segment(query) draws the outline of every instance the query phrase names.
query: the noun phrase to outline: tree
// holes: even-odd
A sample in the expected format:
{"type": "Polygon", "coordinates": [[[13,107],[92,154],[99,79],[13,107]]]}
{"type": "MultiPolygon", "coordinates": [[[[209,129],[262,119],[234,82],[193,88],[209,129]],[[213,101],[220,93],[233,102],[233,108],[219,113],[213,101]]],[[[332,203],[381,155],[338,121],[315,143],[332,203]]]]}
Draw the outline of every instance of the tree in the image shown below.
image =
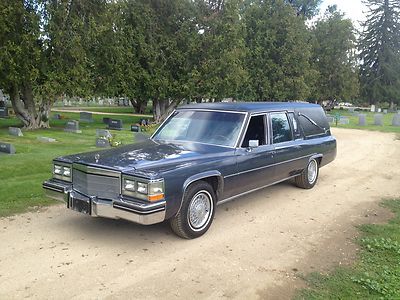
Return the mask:
{"type": "Polygon", "coordinates": [[[400,104],[400,4],[398,0],[369,0],[364,2],[369,9],[369,13],[367,19],[363,24],[363,31],[359,43],[361,65],[360,69],[362,97],[372,103],[381,102],[390,102],[393,107],[394,103],[400,104]]]}
{"type": "Polygon", "coordinates": [[[246,65],[249,75],[249,80],[242,92],[246,100],[255,100],[259,101],[272,100],[302,100],[308,98],[310,91],[309,81],[310,67],[309,63],[311,46],[308,42],[309,35],[303,19],[297,17],[292,7],[281,0],[248,1],[244,16],[244,21],[246,28],[246,42],[247,50],[246,65]]]}
{"type": "Polygon", "coordinates": [[[312,95],[320,101],[325,100],[352,99],[358,95],[359,88],[357,62],[354,29],[351,20],[344,18],[343,14],[338,11],[336,6],[330,6],[323,17],[317,21],[312,31],[313,35],[313,48],[312,63],[313,67],[317,72],[317,76],[312,95]]]}
{"type": "Polygon", "coordinates": [[[288,3],[295,9],[298,16],[300,16],[304,17],[308,19],[313,17],[318,14],[320,4],[322,3],[322,0],[284,0],[288,3]]]}

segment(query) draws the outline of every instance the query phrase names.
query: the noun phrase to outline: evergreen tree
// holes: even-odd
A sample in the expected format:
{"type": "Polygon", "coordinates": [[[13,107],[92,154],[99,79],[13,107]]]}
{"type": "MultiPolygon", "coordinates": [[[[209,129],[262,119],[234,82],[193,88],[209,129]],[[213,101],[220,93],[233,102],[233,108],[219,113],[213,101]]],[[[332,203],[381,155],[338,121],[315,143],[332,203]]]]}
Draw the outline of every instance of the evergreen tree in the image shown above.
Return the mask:
{"type": "Polygon", "coordinates": [[[369,11],[367,19],[363,24],[363,31],[359,42],[361,66],[360,71],[362,96],[371,103],[382,102],[387,102],[400,104],[400,2],[397,0],[368,0],[363,3],[368,7],[369,11]]]}

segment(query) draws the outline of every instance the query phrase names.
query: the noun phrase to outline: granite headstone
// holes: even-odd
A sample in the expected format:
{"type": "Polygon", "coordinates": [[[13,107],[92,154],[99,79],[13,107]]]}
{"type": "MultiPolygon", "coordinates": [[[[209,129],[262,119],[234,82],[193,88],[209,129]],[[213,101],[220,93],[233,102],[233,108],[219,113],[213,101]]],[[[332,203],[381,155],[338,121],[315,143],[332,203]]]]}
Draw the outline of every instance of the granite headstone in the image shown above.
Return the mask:
{"type": "Polygon", "coordinates": [[[375,114],[374,117],[374,125],[381,126],[383,126],[383,115],[381,114],[375,114]]]}
{"type": "Polygon", "coordinates": [[[108,125],[108,129],[113,130],[122,130],[123,125],[122,124],[122,120],[115,119],[111,119],[108,125]]]}
{"type": "Polygon", "coordinates": [[[92,113],[88,112],[80,112],[80,121],[85,122],[93,122],[92,115],[92,113]]]}
{"type": "Polygon", "coordinates": [[[79,130],[79,121],[73,120],[66,122],[66,126],[64,130],[64,131],[69,132],[76,133],[80,133],[83,131],[79,130]]]}
{"type": "Polygon", "coordinates": [[[23,135],[23,134],[20,128],[14,127],[9,127],[9,134],[13,136],[15,136],[22,137],[23,135]]]}
{"type": "Polygon", "coordinates": [[[393,117],[392,121],[392,125],[395,126],[400,126],[400,114],[395,114],[393,117]]]}
{"type": "Polygon", "coordinates": [[[12,144],[8,143],[0,142],[0,153],[10,154],[14,154],[16,153],[15,148],[12,144]]]}
{"type": "Polygon", "coordinates": [[[366,115],[364,114],[360,114],[358,115],[359,119],[358,125],[360,126],[364,126],[368,125],[366,123],[366,115]]]}

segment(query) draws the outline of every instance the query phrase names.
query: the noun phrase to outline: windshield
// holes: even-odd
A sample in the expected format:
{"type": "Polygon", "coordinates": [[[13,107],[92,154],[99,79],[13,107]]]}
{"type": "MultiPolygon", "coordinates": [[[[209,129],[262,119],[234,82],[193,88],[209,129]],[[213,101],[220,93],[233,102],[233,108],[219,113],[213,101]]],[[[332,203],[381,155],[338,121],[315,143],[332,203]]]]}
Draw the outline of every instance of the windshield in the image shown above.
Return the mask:
{"type": "Polygon", "coordinates": [[[181,141],[199,142],[224,146],[234,147],[240,131],[245,115],[241,113],[220,112],[206,111],[183,111],[176,111],[163,125],[153,137],[154,140],[181,141]]]}

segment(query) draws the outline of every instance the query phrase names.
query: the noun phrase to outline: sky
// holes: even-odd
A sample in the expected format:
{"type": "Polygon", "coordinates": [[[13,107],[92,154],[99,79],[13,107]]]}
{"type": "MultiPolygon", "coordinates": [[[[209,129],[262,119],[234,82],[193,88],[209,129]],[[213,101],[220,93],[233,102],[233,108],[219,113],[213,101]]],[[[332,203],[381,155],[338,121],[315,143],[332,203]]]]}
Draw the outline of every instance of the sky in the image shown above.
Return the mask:
{"type": "Polygon", "coordinates": [[[345,16],[353,20],[354,25],[359,28],[359,24],[358,21],[363,21],[365,18],[365,14],[366,9],[365,5],[363,5],[361,0],[324,0],[320,8],[320,13],[323,14],[328,6],[336,4],[339,10],[346,14],[345,15],[345,16]]]}

